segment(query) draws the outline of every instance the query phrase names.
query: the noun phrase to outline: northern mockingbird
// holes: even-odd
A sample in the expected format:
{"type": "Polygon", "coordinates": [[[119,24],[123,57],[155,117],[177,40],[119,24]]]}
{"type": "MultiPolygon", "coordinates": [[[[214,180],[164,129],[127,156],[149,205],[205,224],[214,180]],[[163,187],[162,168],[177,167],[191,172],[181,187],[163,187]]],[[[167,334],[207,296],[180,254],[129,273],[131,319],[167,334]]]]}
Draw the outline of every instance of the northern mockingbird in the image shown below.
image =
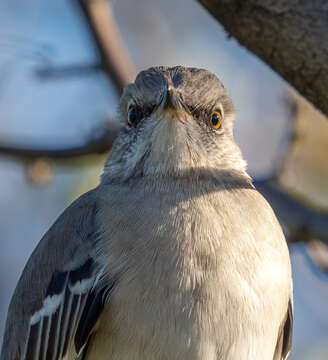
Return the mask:
{"type": "Polygon", "coordinates": [[[203,69],[179,67],[155,67],[140,73],[133,84],[127,86],[120,101],[119,117],[123,127],[113,146],[98,187],[82,196],[67,208],[42,239],[30,258],[17,285],[8,313],[1,360],[233,360],[285,360],[291,347],[292,327],[292,285],[290,259],[284,236],[271,207],[255,189],[245,170],[245,163],[233,138],[232,130],[235,113],[230,97],[216,76],[203,69]]]}

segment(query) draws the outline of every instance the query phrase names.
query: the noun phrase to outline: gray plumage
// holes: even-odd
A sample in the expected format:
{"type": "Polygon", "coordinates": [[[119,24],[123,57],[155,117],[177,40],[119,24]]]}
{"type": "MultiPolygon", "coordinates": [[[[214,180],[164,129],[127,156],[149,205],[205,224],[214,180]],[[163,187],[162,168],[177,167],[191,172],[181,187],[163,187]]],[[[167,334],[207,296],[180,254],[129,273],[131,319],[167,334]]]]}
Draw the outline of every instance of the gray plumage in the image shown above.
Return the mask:
{"type": "Polygon", "coordinates": [[[119,112],[122,130],[113,147],[98,187],[76,200],[59,218],[43,238],[28,261],[14,293],[8,313],[1,360],[188,360],[286,360],[291,347],[292,321],[292,285],[289,255],[283,234],[271,207],[255,189],[245,170],[246,164],[233,138],[234,108],[228,94],[216,76],[202,69],[178,67],[173,68],[160,67],[141,72],[134,83],[127,86],[120,101],[119,112]],[[213,111],[222,121],[221,127],[213,119],[213,111]]]}

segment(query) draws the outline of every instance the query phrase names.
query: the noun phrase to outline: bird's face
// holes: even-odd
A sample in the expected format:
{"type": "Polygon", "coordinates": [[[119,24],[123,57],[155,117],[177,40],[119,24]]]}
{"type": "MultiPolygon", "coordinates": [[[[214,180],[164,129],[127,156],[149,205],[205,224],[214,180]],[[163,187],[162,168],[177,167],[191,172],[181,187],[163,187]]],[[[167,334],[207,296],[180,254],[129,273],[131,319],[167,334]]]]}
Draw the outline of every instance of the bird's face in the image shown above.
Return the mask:
{"type": "Polygon", "coordinates": [[[111,154],[105,168],[104,177],[108,175],[127,179],[131,177],[149,176],[166,177],[184,177],[201,170],[245,170],[245,163],[241,157],[239,149],[233,139],[232,129],[235,114],[233,105],[228,94],[216,76],[202,69],[179,67],[170,68],[159,67],[140,72],[134,83],[127,86],[120,101],[119,114],[123,128],[112,149],[111,154]]]}

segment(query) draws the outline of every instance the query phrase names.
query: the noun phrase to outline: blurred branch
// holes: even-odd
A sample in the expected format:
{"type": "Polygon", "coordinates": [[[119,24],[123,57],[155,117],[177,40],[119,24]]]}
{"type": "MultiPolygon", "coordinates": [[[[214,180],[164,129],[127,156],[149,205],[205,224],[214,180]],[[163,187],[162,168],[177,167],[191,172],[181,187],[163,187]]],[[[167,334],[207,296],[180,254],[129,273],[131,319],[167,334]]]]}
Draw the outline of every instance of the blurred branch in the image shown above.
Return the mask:
{"type": "Polygon", "coordinates": [[[108,0],[73,0],[77,2],[83,13],[101,58],[101,64],[76,64],[58,67],[54,67],[48,66],[37,70],[37,75],[42,78],[59,78],[70,76],[77,76],[89,74],[100,69],[106,73],[111,81],[113,81],[118,94],[122,93],[123,89],[126,85],[134,80],[136,74],[136,70],[125,47],[116,23],[113,17],[111,8],[108,0]]]}
{"type": "Polygon", "coordinates": [[[64,66],[59,67],[51,66],[47,66],[36,69],[36,74],[39,78],[43,79],[56,80],[63,78],[73,77],[78,76],[88,75],[95,72],[95,71],[102,70],[102,64],[71,64],[64,66]]]}
{"type": "Polygon", "coordinates": [[[269,180],[264,181],[254,181],[254,184],[257,190],[260,191],[270,204],[274,210],[279,220],[285,229],[286,236],[289,242],[302,241],[308,242],[314,239],[319,239],[328,244],[328,214],[326,213],[317,211],[305,205],[296,199],[292,197],[279,186],[269,180]]]}
{"type": "Polygon", "coordinates": [[[47,185],[53,177],[54,173],[54,167],[52,162],[47,159],[39,158],[33,161],[29,161],[26,165],[25,169],[26,177],[32,184],[37,184],[38,186],[47,185]]]}
{"type": "Polygon", "coordinates": [[[229,34],[234,37],[243,45],[267,63],[301,93],[305,97],[324,113],[328,116],[328,94],[327,90],[328,76],[328,53],[327,49],[328,37],[327,25],[328,13],[327,0],[308,1],[288,0],[248,0],[244,1],[236,0],[198,0],[224,27],[229,34]]]}
{"type": "Polygon", "coordinates": [[[310,255],[315,261],[318,266],[327,273],[328,273],[328,249],[327,245],[318,240],[313,240],[308,243],[308,250],[310,255]]]}
{"type": "Polygon", "coordinates": [[[119,94],[121,94],[123,89],[126,85],[134,80],[136,74],[136,70],[128,54],[115,21],[112,15],[112,11],[108,0],[78,0],[91,30],[101,57],[102,67],[109,77],[114,83],[119,94]]]}
{"type": "MultiPolygon", "coordinates": [[[[86,65],[80,64],[58,68],[44,68],[39,70],[38,75],[47,77],[70,76],[85,74],[99,68],[103,69],[110,80],[113,80],[115,87],[120,95],[125,85],[134,80],[136,73],[135,67],[131,61],[128,53],[125,48],[110,7],[109,1],[105,0],[77,0],[84,14],[94,38],[101,57],[101,65],[86,65]]],[[[111,132],[105,127],[102,132],[101,136],[93,137],[81,146],[59,148],[51,149],[40,146],[29,146],[12,143],[8,144],[0,142],[0,154],[9,155],[21,160],[28,159],[34,159],[42,157],[57,159],[67,158],[99,153],[103,153],[109,150],[113,141],[117,134],[117,128],[111,132]]]]}
{"type": "Polygon", "coordinates": [[[71,146],[59,148],[53,148],[30,146],[22,146],[14,144],[6,144],[1,141],[0,148],[0,154],[17,158],[20,160],[44,158],[59,159],[77,157],[93,154],[99,154],[107,152],[111,147],[112,144],[118,133],[118,127],[112,127],[112,129],[105,127],[99,128],[94,131],[84,144],[77,146],[71,146]]]}

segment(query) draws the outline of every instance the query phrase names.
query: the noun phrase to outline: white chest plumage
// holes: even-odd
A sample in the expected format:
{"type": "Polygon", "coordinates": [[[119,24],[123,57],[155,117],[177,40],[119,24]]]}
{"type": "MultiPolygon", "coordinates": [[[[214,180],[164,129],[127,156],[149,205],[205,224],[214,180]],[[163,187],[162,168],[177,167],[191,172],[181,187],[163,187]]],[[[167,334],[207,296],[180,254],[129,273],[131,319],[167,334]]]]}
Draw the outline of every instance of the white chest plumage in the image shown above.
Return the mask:
{"type": "Polygon", "coordinates": [[[272,359],[279,327],[285,312],[288,298],[284,299],[277,295],[281,287],[290,287],[290,271],[287,252],[282,234],[277,244],[276,235],[281,231],[269,208],[261,214],[252,211],[258,219],[251,218],[245,210],[252,205],[251,197],[245,193],[251,191],[259,197],[253,190],[237,190],[231,194],[218,193],[191,199],[155,198],[149,199],[143,198],[141,208],[138,197],[129,196],[129,204],[123,202],[124,196],[115,205],[115,213],[105,206],[101,215],[107,219],[108,228],[104,229],[103,256],[109,257],[111,266],[109,270],[111,277],[117,278],[117,283],[110,297],[109,303],[97,326],[103,329],[101,337],[94,336],[92,347],[93,359],[124,360],[154,359],[237,360],[272,359]],[[267,221],[271,234],[264,231],[251,233],[247,229],[247,222],[267,221]],[[234,220],[226,217],[225,208],[232,201],[231,197],[239,198],[245,196],[245,200],[237,203],[234,220]],[[126,206],[123,218],[117,209],[121,206],[126,206]],[[265,320],[269,314],[271,319],[270,324],[265,320]],[[270,242],[274,234],[275,242],[270,242]]]}

